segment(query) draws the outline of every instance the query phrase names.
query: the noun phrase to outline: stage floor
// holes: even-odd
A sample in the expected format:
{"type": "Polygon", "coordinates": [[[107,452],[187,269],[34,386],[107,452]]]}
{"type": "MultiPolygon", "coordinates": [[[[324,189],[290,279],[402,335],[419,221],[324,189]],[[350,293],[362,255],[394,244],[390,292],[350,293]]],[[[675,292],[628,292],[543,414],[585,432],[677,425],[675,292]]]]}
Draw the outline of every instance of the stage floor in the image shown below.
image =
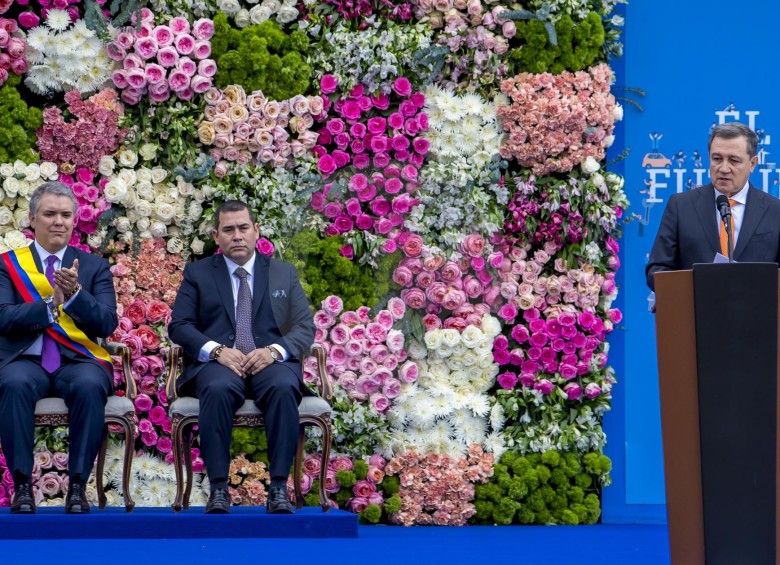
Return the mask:
{"type": "MultiPolygon", "coordinates": [[[[230,564],[261,562],[266,564],[305,565],[323,561],[346,565],[396,564],[403,565],[474,565],[507,563],[529,565],[663,565],[669,564],[667,527],[660,525],[598,525],[594,526],[504,527],[475,526],[467,527],[422,527],[358,526],[358,538],[346,539],[158,539],[0,540],[0,563],[26,565],[48,564],[67,565],[138,565],[144,563],[169,563],[230,564]]],[[[128,530],[128,538],[133,538],[133,532],[128,530]]],[[[149,538],[145,532],[138,537],[149,538]]]]}

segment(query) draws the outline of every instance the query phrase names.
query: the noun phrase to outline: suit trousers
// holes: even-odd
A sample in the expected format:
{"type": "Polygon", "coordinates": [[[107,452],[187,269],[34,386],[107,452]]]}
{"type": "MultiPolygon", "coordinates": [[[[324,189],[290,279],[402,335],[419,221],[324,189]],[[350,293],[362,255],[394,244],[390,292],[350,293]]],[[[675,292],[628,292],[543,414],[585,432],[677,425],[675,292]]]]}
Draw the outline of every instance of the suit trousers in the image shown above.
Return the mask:
{"type": "Polygon", "coordinates": [[[269,470],[272,479],[287,479],[296,452],[299,423],[298,405],[301,399],[301,365],[296,360],[271,364],[256,374],[243,379],[224,366],[216,362],[210,362],[198,372],[195,378],[195,394],[200,402],[199,418],[198,422],[202,455],[210,481],[228,480],[229,476],[230,450],[234,414],[242,406],[249,393],[257,407],[263,414],[268,442],[269,470]]]}
{"type": "Polygon", "coordinates": [[[83,480],[87,480],[101,445],[105,423],[105,407],[111,387],[106,371],[95,363],[72,361],[63,355],[61,367],[51,375],[42,368],[38,357],[19,356],[0,369],[0,440],[9,471],[31,476],[33,468],[34,426],[34,414],[36,402],[45,397],[53,396],[63,398],[69,410],[69,445],[68,474],[72,478],[78,475],[83,480]]]}

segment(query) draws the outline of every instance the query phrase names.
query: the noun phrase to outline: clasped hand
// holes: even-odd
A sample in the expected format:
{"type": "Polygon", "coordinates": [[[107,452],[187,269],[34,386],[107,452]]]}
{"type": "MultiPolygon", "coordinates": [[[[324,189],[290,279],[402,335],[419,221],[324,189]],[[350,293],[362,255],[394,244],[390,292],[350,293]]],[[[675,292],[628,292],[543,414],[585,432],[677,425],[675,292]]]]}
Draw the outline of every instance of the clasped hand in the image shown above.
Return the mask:
{"type": "Polygon", "coordinates": [[[257,373],[274,362],[268,348],[257,348],[246,354],[234,348],[224,348],[221,352],[217,360],[219,363],[228,368],[241,378],[245,378],[257,373]]]}
{"type": "Polygon", "coordinates": [[[62,268],[54,272],[54,287],[53,302],[58,306],[65,302],[65,296],[71,294],[76,290],[78,283],[78,259],[75,259],[71,268],[62,268]]]}

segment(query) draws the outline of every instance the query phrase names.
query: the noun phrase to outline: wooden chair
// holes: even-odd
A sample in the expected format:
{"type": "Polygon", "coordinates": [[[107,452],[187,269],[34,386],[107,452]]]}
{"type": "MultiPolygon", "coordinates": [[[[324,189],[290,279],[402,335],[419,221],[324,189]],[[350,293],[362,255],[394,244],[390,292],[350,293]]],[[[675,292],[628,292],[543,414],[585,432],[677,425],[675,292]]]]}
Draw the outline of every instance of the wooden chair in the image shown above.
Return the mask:
{"type": "MultiPolygon", "coordinates": [[[[131,512],[135,505],[130,494],[130,482],[135,440],[135,413],[134,400],[137,393],[137,389],[131,366],[131,352],[128,346],[120,343],[100,343],[110,354],[120,356],[125,381],[124,396],[113,395],[108,397],[105,412],[105,426],[102,444],[99,452],[96,470],[96,480],[99,508],[104,509],[107,502],[103,480],[103,476],[108,443],[108,432],[112,431],[109,426],[116,425],[122,428],[115,433],[122,433],[125,437],[125,447],[122,482],[124,503],[127,512],[131,512]]],[[[67,427],[69,423],[68,409],[63,398],[46,397],[38,401],[35,410],[35,426],[67,427]]]]}
{"type": "MultiPolygon", "coordinates": [[[[177,376],[183,368],[183,349],[175,344],[169,350],[166,362],[168,369],[166,392],[170,403],[169,412],[172,422],[173,455],[177,486],[176,497],[172,506],[176,512],[189,508],[189,503],[193,482],[193,471],[191,449],[193,427],[198,423],[199,409],[199,400],[192,397],[178,397],[175,381],[177,376]],[[184,485],[182,462],[186,470],[186,489],[184,485]]],[[[300,480],[302,468],[305,438],[305,427],[310,425],[319,427],[322,434],[322,462],[319,479],[319,498],[323,511],[327,512],[330,507],[325,489],[327,468],[332,442],[331,414],[332,388],[331,380],[326,370],[326,352],[320,345],[314,344],[311,349],[311,354],[316,357],[319,378],[318,388],[321,396],[304,396],[299,405],[299,427],[298,444],[294,464],[294,485],[297,508],[302,508],[304,502],[300,480]]],[[[257,408],[252,400],[246,400],[235,415],[233,425],[239,427],[260,427],[264,425],[262,414],[257,408]]]]}

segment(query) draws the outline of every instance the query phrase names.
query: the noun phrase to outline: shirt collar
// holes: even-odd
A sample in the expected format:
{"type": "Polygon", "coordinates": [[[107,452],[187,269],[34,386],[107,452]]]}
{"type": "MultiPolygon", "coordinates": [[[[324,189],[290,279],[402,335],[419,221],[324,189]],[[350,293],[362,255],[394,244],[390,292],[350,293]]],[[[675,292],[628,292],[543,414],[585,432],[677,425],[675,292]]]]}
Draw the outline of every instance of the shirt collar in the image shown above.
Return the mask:
{"type": "Polygon", "coordinates": [[[256,257],[256,253],[253,253],[249,260],[243,265],[239,265],[230,259],[226,256],[224,256],[229,272],[230,276],[232,277],[236,269],[240,266],[244,268],[250,276],[253,276],[254,270],[254,266],[256,257]]]}
{"type": "Polygon", "coordinates": [[[45,266],[46,261],[50,255],[55,255],[58,259],[61,266],[62,264],[67,247],[67,246],[53,254],[44,249],[35,239],[34,241],[34,245],[42,264],[45,266]]]}
{"type": "MultiPolygon", "coordinates": [[[[738,193],[730,198],[739,204],[746,205],[749,189],[750,182],[746,180],[745,186],[738,193]]],[[[723,194],[713,187],[714,197],[716,198],[723,194]]]]}

